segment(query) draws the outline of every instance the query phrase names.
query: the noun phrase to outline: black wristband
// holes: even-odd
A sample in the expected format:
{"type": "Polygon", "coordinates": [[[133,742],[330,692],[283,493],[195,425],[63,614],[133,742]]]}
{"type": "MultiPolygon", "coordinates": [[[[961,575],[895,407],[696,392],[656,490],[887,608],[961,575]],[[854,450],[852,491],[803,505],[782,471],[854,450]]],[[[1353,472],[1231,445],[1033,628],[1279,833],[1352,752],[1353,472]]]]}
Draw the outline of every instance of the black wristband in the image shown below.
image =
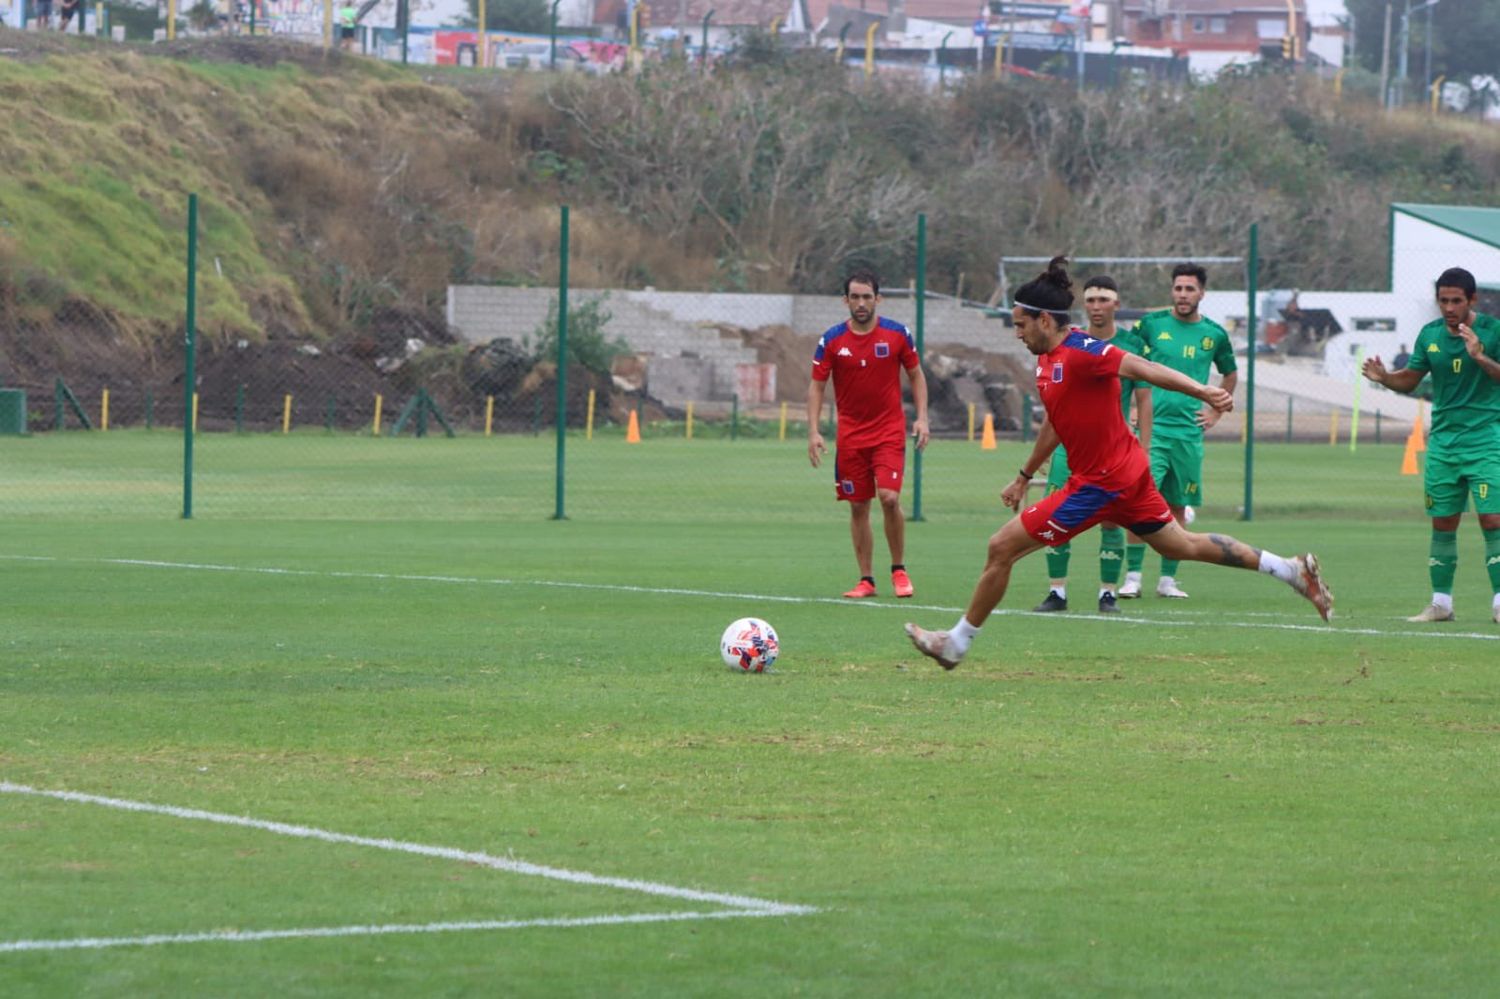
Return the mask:
{"type": "Polygon", "coordinates": [[[1018,472],[1020,476],[1029,482],[1035,477],[1035,473],[1027,474],[1022,467],[1018,472]]]}

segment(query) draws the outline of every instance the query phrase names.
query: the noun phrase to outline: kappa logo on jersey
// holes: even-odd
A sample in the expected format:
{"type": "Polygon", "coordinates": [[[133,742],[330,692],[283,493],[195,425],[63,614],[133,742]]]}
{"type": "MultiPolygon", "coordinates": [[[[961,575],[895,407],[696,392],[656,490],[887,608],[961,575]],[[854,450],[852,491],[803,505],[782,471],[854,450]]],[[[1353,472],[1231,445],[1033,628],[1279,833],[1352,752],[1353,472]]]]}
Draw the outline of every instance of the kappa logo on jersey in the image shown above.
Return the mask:
{"type": "Polygon", "coordinates": [[[1427,352],[1432,353],[1439,353],[1441,352],[1435,343],[1433,343],[1427,348],[1427,352]]]}
{"type": "Polygon", "coordinates": [[[1051,381],[1055,384],[1060,384],[1063,380],[1063,362],[1054,362],[1051,373],[1051,381]]]}
{"type": "Polygon", "coordinates": [[[874,346],[874,355],[878,358],[884,358],[889,357],[890,351],[890,344],[883,342],[877,342],[874,346]]]}
{"type": "Polygon", "coordinates": [[[1086,349],[1096,342],[1097,342],[1095,338],[1084,336],[1082,340],[1082,347],[1086,349]]]}
{"type": "Polygon", "coordinates": [[[1054,540],[1055,536],[1054,532],[1050,530],[1045,530],[1040,532],[1039,536],[1043,539],[1049,541],[1054,540]]]}
{"type": "Polygon", "coordinates": [[[846,347],[841,347],[837,353],[837,356],[848,357],[853,357],[852,352],[846,347]]]}
{"type": "Polygon", "coordinates": [[[1487,568],[1489,566],[1500,564],[1500,555],[1496,555],[1489,558],[1486,563],[1487,568]]]}

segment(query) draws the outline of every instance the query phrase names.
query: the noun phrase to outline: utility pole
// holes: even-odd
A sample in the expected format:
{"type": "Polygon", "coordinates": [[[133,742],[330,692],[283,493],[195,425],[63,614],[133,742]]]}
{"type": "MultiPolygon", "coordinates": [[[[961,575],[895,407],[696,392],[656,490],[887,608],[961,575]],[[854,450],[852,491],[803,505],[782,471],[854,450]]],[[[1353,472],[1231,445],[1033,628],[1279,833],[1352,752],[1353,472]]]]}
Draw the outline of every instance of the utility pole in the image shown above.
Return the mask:
{"type": "Polygon", "coordinates": [[[1387,109],[1391,106],[1389,86],[1389,62],[1391,39],[1392,15],[1392,0],[1387,0],[1385,8],[1384,28],[1380,78],[1382,106],[1387,109]]]}
{"type": "Polygon", "coordinates": [[[1407,86],[1408,76],[1409,34],[1411,7],[1411,0],[1406,0],[1405,7],[1401,20],[1398,41],[1398,77],[1396,91],[1399,96],[1397,106],[1403,105],[1407,86]]]}
{"type": "Polygon", "coordinates": [[[1434,8],[1440,0],[1432,0],[1427,5],[1427,20],[1425,37],[1424,93],[1430,91],[1432,84],[1432,41],[1434,8]]]}

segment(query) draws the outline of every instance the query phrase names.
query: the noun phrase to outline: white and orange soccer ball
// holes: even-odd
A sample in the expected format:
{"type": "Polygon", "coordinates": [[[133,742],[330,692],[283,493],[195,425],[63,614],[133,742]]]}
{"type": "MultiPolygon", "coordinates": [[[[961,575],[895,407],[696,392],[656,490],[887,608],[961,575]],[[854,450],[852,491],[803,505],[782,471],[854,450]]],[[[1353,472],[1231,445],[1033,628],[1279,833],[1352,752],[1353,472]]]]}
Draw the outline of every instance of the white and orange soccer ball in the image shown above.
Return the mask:
{"type": "Polygon", "coordinates": [[[731,623],[722,635],[720,647],[723,662],[731,671],[746,673],[760,673],[768,671],[779,655],[779,641],[775,630],[765,620],[746,616],[731,623]]]}

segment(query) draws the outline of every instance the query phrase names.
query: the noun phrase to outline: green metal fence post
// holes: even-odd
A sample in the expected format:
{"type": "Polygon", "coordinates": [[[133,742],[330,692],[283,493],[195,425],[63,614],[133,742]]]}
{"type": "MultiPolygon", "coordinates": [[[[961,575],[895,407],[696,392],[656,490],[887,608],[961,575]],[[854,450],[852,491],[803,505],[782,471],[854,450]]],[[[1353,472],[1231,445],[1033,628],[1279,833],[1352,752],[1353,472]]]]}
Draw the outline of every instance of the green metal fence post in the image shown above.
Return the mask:
{"type": "Polygon", "coordinates": [[[54,389],[54,430],[59,431],[65,430],[65,402],[63,381],[60,376],[55,378],[54,389]]]}
{"type": "MultiPolygon", "coordinates": [[[[917,220],[917,243],[916,266],[915,345],[920,364],[923,355],[925,320],[926,268],[926,241],[927,219],[925,213],[919,213],[917,220]]],[[[915,522],[923,522],[922,503],[922,487],[923,451],[915,448],[913,463],[913,510],[911,520],[915,522]]]]}
{"type": "Polygon", "coordinates": [[[243,425],[243,419],[246,385],[242,383],[236,388],[235,411],[235,430],[236,434],[243,434],[244,430],[243,425]]]}
{"type": "Polygon", "coordinates": [[[1285,438],[1286,443],[1291,443],[1293,439],[1293,398],[1288,395],[1287,402],[1286,435],[1285,438]]]}
{"type": "Polygon", "coordinates": [[[196,294],[197,232],[198,202],[196,193],[191,193],[188,200],[185,344],[184,392],[184,410],[183,519],[192,519],[193,454],[194,445],[193,402],[196,375],[196,294]]]}
{"type": "Polygon", "coordinates": [[[1381,411],[1377,408],[1375,412],[1375,445],[1381,444],[1381,432],[1382,416],[1381,411]]]}
{"type": "Polygon", "coordinates": [[[1030,441],[1031,408],[1032,410],[1031,398],[1029,394],[1023,392],[1021,397],[1022,407],[1020,426],[1021,441],[1025,443],[1030,441]]]}
{"type": "Polygon", "coordinates": [[[556,416],[555,507],[553,519],[565,521],[565,458],[568,298],[569,228],[569,207],[565,204],[561,206],[559,283],[556,416]]]}
{"type": "Polygon", "coordinates": [[[738,434],[739,393],[735,393],[732,398],[732,403],[730,433],[730,440],[737,440],[738,434]]]}
{"type": "Polygon", "coordinates": [[[336,404],[334,396],[330,394],[327,399],[325,414],[325,428],[328,433],[332,433],[334,430],[336,404]]]}
{"type": "Polygon", "coordinates": [[[1249,255],[1247,269],[1248,323],[1248,337],[1245,426],[1245,478],[1242,519],[1248,521],[1253,520],[1253,474],[1255,394],[1256,323],[1256,302],[1258,278],[1258,223],[1251,223],[1249,237],[1249,255]]]}

